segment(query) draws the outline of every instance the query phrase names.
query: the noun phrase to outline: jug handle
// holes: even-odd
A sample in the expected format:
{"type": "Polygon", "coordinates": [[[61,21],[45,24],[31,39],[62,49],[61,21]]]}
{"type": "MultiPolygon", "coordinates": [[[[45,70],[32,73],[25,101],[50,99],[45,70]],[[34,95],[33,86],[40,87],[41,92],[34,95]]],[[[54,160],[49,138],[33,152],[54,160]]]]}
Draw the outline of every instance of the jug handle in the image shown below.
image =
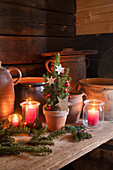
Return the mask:
{"type": "Polygon", "coordinates": [[[18,68],[14,67],[10,67],[8,70],[10,73],[12,70],[16,70],[19,74],[19,77],[13,82],[15,86],[21,78],[22,77],[22,73],[21,72],[18,68]]]}
{"type": "Polygon", "coordinates": [[[48,65],[50,62],[53,63],[53,60],[51,58],[49,61],[48,59],[45,63],[45,66],[48,72],[52,73],[52,71],[50,70],[48,65]]]}

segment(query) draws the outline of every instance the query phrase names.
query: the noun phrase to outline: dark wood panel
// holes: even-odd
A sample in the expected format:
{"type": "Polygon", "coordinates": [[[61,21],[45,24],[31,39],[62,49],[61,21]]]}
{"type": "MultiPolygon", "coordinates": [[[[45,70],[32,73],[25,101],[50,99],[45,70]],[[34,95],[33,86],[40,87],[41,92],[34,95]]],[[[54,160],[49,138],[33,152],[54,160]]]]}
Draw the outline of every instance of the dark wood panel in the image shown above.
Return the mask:
{"type": "MultiPolygon", "coordinates": [[[[39,63],[37,64],[18,64],[12,65],[14,64],[10,65],[1,65],[6,68],[7,68],[7,69],[11,67],[15,67],[19,69],[22,73],[22,77],[42,77],[46,70],[45,68],[45,64],[43,63],[39,63]]],[[[17,71],[12,71],[11,74],[13,77],[14,79],[16,77],[17,79],[18,75],[17,71]]]]}
{"type": "Polygon", "coordinates": [[[95,77],[99,76],[97,74],[98,70],[98,66],[100,59],[103,55],[103,54],[107,52],[109,48],[113,47],[113,34],[101,34],[99,35],[86,35],[76,36],[75,41],[75,49],[78,50],[98,50],[98,54],[97,55],[93,55],[87,56],[90,60],[90,66],[87,70],[87,77],[95,77]]]}
{"type": "Polygon", "coordinates": [[[34,8],[44,9],[46,10],[50,10],[69,13],[74,13],[74,9],[75,10],[73,3],[74,5],[74,0],[0,0],[0,2],[12,4],[14,5],[27,6],[34,8]]]}
{"type": "Polygon", "coordinates": [[[47,50],[46,39],[47,38],[35,37],[13,37],[7,36],[9,37],[4,36],[0,36],[0,60],[5,64],[9,64],[26,63],[31,63],[35,62],[39,63],[43,61],[38,55],[42,52],[47,50]]]}
{"type": "Polygon", "coordinates": [[[74,46],[74,38],[65,38],[55,37],[51,38],[43,37],[30,37],[6,36],[0,36],[0,59],[3,63],[4,64],[12,64],[31,63],[41,63],[45,61],[47,59],[39,56],[40,53],[58,51],[62,51],[63,48],[67,48],[69,47],[73,48],[74,46]]]}
{"type": "Polygon", "coordinates": [[[51,38],[53,37],[49,38],[48,36],[47,41],[47,52],[61,51],[65,48],[74,48],[75,46],[75,38],[62,38],[58,37],[54,38],[55,37],[51,38]]]}
{"type": "Polygon", "coordinates": [[[52,36],[56,34],[59,36],[63,35],[64,37],[68,32],[68,35],[72,36],[72,34],[74,35],[74,15],[55,13],[57,12],[49,12],[41,10],[35,9],[34,9],[27,7],[13,6],[8,4],[4,4],[0,3],[0,34],[13,34],[32,35],[43,35],[52,36]],[[53,33],[52,29],[55,29],[55,33],[53,33]],[[73,27],[67,27],[68,25],[73,27]],[[64,32],[65,35],[61,34],[64,32]]]}
{"type": "Polygon", "coordinates": [[[53,36],[57,37],[55,36],[68,37],[74,37],[75,32],[75,28],[74,26],[58,25],[52,25],[36,23],[29,22],[27,23],[21,22],[23,23],[17,23],[13,25],[11,24],[13,23],[9,23],[7,26],[6,24],[4,21],[3,24],[1,22],[0,29],[0,34],[7,35],[28,35],[33,36],[31,35],[36,36],[53,36]],[[6,25],[6,27],[4,26],[6,25]]]}

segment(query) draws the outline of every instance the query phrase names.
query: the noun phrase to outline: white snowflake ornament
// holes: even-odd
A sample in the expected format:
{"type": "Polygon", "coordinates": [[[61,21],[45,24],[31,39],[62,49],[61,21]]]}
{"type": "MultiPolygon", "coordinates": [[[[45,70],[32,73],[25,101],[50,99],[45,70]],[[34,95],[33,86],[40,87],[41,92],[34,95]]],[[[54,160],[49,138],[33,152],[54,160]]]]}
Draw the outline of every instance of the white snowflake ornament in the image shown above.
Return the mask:
{"type": "Polygon", "coordinates": [[[48,81],[45,83],[49,83],[49,87],[51,84],[54,84],[54,80],[56,79],[51,76],[51,78],[47,78],[48,81]]]}
{"type": "Polygon", "coordinates": [[[61,64],[58,66],[56,65],[57,68],[54,70],[58,72],[58,75],[63,72],[63,70],[66,68],[63,68],[61,64]]]}

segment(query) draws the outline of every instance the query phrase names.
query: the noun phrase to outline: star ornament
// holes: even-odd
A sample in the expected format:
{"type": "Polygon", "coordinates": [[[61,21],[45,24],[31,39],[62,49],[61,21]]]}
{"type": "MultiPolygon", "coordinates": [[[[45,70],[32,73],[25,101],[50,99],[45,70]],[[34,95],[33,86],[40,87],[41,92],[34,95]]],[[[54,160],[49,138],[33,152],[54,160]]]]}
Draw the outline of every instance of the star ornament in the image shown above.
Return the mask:
{"type": "Polygon", "coordinates": [[[48,81],[45,83],[49,83],[49,87],[51,84],[54,84],[54,80],[56,79],[51,76],[51,78],[47,78],[48,81]]]}
{"type": "Polygon", "coordinates": [[[60,102],[55,105],[58,106],[59,106],[61,110],[67,110],[69,105],[70,106],[73,104],[69,102],[68,101],[68,96],[64,99],[62,99],[58,97],[58,101],[60,102]]]}
{"type": "Polygon", "coordinates": [[[56,65],[57,68],[54,70],[58,72],[58,75],[64,71],[62,70],[66,69],[62,67],[61,64],[58,66],[56,65]]]}

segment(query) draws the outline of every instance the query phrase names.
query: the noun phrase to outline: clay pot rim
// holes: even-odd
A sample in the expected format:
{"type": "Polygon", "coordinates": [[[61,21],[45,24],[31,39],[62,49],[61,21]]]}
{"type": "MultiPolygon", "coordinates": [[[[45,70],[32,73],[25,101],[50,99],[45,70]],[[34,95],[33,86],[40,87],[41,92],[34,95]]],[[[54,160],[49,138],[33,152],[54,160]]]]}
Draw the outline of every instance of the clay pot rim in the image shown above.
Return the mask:
{"type": "MultiPolygon", "coordinates": [[[[18,84],[25,85],[44,85],[45,84],[44,79],[43,77],[22,77],[19,82],[18,84]]],[[[14,81],[18,78],[14,78],[13,81],[14,81]]]]}
{"type": "Polygon", "coordinates": [[[92,87],[92,85],[94,89],[94,87],[97,88],[101,88],[105,90],[109,89],[113,89],[113,79],[107,78],[85,78],[87,79],[83,79],[79,80],[80,85],[82,86],[83,85],[88,87],[92,87]],[[100,82],[101,80],[103,83],[104,84],[99,84],[96,82],[100,82]],[[94,83],[95,82],[97,83],[94,83]]]}
{"type": "Polygon", "coordinates": [[[48,111],[44,109],[45,105],[43,107],[43,114],[46,115],[46,114],[53,117],[58,117],[67,116],[69,113],[69,107],[68,110],[64,110],[60,111],[61,110],[55,111],[48,111]]]}

